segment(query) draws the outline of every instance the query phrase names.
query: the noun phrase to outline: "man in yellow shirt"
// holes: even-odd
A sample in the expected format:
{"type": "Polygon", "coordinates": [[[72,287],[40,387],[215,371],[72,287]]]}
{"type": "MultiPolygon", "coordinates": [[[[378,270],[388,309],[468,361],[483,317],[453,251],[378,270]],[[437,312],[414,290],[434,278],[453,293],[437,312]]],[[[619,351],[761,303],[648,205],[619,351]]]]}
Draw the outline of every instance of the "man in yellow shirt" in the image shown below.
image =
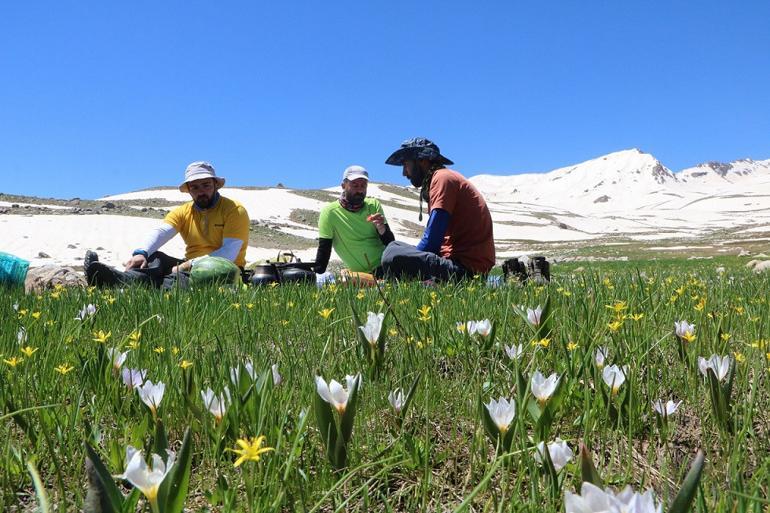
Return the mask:
{"type": "Polygon", "coordinates": [[[136,282],[161,286],[165,277],[171,273],[189,272],[200,257],[215,256],[226,258],[242,268],[245,264],[245,255],[248,244],[249,220],[247,212],[240,203],[220,195],[218,191],[225,184],[225,179],[217,176],[214,168],[209,162],[192,162],[186,169],[184,182],[179,186],[179,190],[190,194],[192,201],[177,207],[167,214],[163,223],[153,230],[141,246],[134,251],[130,259],[125,263],[125,271],[119,271],[98,261],[98,255],[90,250],[86,253],[84,268],[87,280],[92,285],[112,285],[136,282]],[[185,259],[174,258],[158,250],[177,234],[181,235],[186,245],[185,259]]]}

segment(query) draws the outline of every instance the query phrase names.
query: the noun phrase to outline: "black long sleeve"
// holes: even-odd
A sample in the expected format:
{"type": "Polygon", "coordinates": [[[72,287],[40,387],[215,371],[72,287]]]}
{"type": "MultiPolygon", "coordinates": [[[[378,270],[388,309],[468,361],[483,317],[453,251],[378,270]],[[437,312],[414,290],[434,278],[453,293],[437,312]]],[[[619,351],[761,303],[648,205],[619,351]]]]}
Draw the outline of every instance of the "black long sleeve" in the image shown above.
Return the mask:
{"type": "Polygon", "coordinates": [[[328,265],[332,249],[332,239],[323,238],[319,238],[319,244],[315,260],[315,267],[313,268],[314,272],[319,273],[319,274],[325,272],[328,265]]]}
{"type": "Polygon", "coordinates": [[[383,234],[379,234],[380,239],[382,243],[386,246],[395,240],[395,237],[388,224],[385,224],[385,231],[383,234]]]}

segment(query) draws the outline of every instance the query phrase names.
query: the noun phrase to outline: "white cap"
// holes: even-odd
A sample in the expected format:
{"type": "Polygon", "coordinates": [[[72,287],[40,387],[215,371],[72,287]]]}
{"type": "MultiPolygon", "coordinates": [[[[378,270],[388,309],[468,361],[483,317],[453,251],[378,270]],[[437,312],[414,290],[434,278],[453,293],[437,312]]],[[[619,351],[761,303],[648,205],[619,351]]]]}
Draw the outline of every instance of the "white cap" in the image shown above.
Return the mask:
{"type": "Polygon", "coordinates": [[[196,180],[208,178],[214,178],[217,183],[217,188],[224,187],[225,179],[217,176],[213,165],[204,161],[197,161],[188,165],[185,171],[185,178],[183,183],[179,187],[180,192],[188,192],[188,183],[196,180]]]}
{"type": "Polygon", "coordinates": [[[368,180],[369,179],[368,172],[364,167],[357,165],[351,165],[344,170],[343,176],[343,180],[350,180],[350,181],[362,178],[368,180]]]}

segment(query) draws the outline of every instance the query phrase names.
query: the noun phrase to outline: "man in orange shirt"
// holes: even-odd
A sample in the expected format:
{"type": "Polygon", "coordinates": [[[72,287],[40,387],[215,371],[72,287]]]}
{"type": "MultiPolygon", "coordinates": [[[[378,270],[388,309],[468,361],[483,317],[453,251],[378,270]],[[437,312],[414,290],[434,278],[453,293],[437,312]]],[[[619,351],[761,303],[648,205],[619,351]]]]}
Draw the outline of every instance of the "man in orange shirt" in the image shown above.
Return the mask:
{"type": "Polygon", "coordinates": [[[126,262],[124,271],[119,271],[100,262],[96,253],[88,250],[83,264],[88,284],[107,286],[135,282],[161,286],[165,277],[170,274],[190,271],[198,258],[206,256],[219,256],[232,261],[242,269],[245,264],[245,256],[248,243],[249,221],[247,212],[240,203],[220,195],[218,191],[224,185],[225,179],[217,176],[214,168],[209,162],[193,162],[186,168],[184,181],[179,187],[180,192],[188,192],[193,200],[175,208],[165,217],[164,222],[154,229],[141,246],[134,251],[131,258],[126,262]],[[181,235],[186,245],[185,259],[174,258],[158,250],[177,234],[181,235]]]}
{"type": "Polygon", "coordinates": [[[491,215],[484,199],[475,186],[460,174],[446,167],[454,163],[442,155],[437,145],[428,139],[419,137],[407,140],[386,160],[386,164],[402,166],[404,175],[416,187],[420,188],[420,211],[422,215],[422,200],[428,203],[429,217],[422,239],[416,247],[400,242],[392,242],[384,251],[381,264],[384,274],[395,277],[415,277],[438,280],[456,279],[488,273],[495,263],[495,251],[491,215]]]}

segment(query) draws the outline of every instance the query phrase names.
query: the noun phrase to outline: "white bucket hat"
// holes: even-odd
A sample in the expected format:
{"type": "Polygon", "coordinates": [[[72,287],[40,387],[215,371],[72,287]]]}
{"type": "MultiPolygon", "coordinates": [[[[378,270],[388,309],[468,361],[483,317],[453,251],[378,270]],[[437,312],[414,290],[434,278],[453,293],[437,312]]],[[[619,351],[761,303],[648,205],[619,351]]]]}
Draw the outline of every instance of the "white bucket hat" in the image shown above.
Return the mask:
{"type": "Polygon", "coordinates": [[[208,178],[214,178],[217,185],[217,190],[225,185],[225,179],[221,177],[217,177],[214,166],[208,162],[202,161],[197,161],[188,165],[185,171],[185,178],[183,183],[179,187],[180,192],[188,192],[188,183],[196,180],[208,178]]]}

